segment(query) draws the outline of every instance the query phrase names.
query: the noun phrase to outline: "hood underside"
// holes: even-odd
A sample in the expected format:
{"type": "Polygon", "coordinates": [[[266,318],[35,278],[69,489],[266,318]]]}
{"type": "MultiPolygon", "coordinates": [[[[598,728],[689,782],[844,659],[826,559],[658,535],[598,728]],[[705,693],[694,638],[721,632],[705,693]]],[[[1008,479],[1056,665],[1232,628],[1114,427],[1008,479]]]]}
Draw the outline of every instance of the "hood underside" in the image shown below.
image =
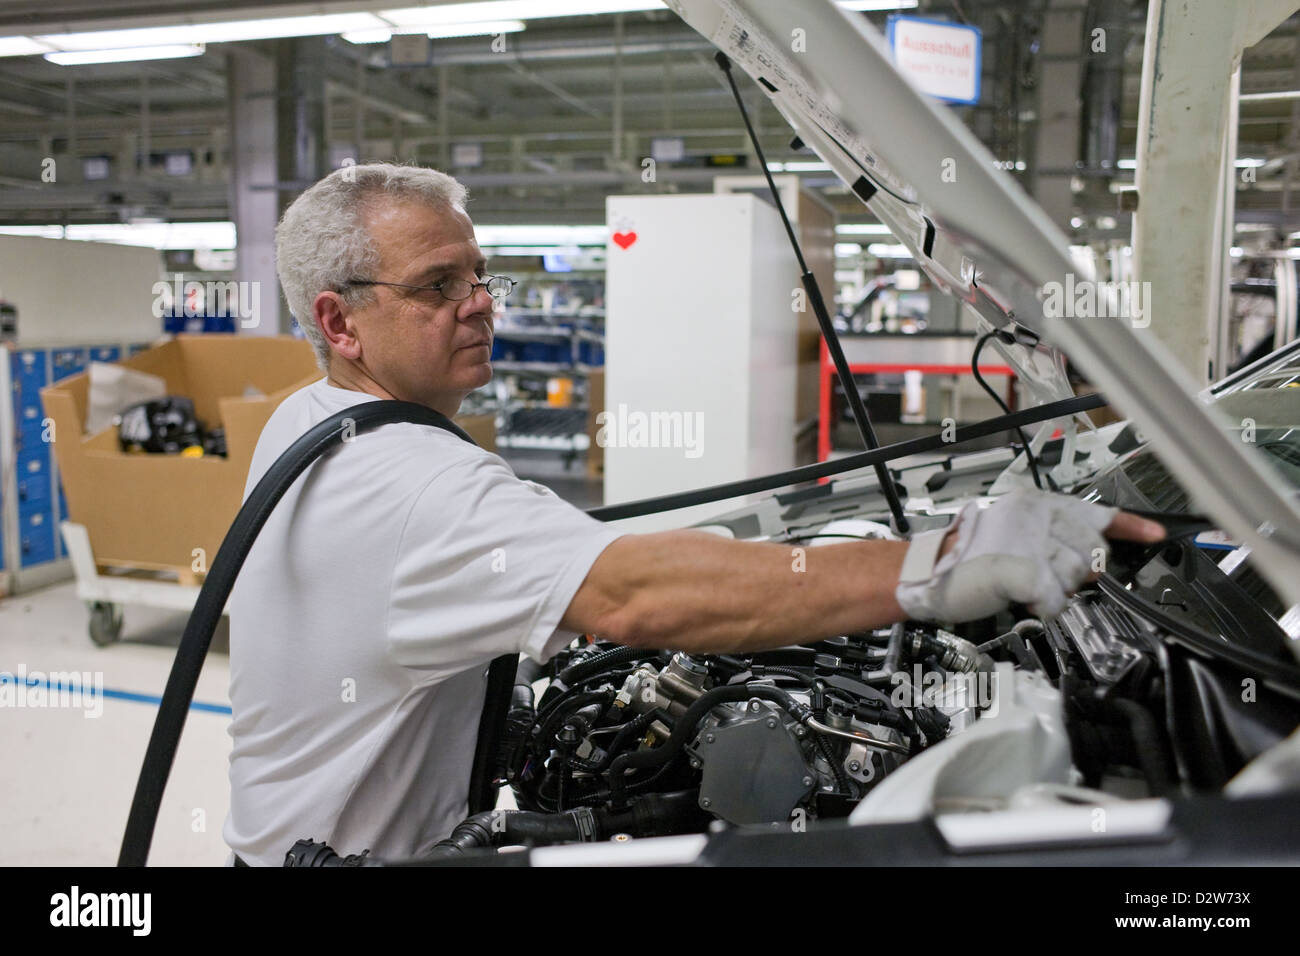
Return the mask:
{"type": "Polygon", "coordinates": [[[1196,398],[1197,386],[1151,332],[1151,302],[1142,316],[1117,318],[1102,309],[1092,318],[1045,306],[1057,290],[1083,288],[1094,282],[1091,266],[1074,260],[1066,237],[1008,175],[996,168],[994,158],[951,111],[925,96],[894,68],[887,44],[864,18],[846,13],[827,0],[665,0],[673,10],[755,80],[798,135],[902,242],[936,285],[974,310],[984,326],[1014,333],[1016,344],[991,340],[1014,367],[1037,404],[1071,396],[1059,348],[1095,382],[1109,401],[1136,422],[1157,452],[1185,484],[1198,506],[1251,548],[1263,573],[1284,598],[1300,604],[1300,511],[1287,484],[1245,446],[1226,420],[1196,398]],[[803,52],[792,52],[791,36],[799,35],[803,52]]]}

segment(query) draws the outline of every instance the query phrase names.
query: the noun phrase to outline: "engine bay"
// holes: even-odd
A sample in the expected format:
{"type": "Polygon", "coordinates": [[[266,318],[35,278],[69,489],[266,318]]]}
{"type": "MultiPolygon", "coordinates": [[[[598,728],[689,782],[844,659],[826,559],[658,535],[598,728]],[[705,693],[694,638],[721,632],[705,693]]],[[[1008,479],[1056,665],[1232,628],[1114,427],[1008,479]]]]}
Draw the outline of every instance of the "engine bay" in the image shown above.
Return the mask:
{"type": "MultiPolygon", "coordinates": [[[[1242,699],[1242,668],[1182,648],[1162,627],[1127,608],[1102,586],[1076,594],[1066,611],[1049,621],[1013,613],[959,627],[959,633],[917,622],[754,654],[698,655],[621,646],[588,638],[542,665],[526,661],[520,666],[494,770],[497,782],[510,788],[518,809],[497,809],[470,816],[422,860],[467,859],[513,847],[536,847],[733,830],[802,832],[832,823],[868,824],[1025,808],[1115,806],[1136,800],[1220,791],[1246,763],[1287,736],[1300,720],[1300,683],[1267,681],[1242,699]]],[[[301,841],[290,854],[296,865],[383,865],[366,856],[339,858],[325,845],[301,841]]]]}

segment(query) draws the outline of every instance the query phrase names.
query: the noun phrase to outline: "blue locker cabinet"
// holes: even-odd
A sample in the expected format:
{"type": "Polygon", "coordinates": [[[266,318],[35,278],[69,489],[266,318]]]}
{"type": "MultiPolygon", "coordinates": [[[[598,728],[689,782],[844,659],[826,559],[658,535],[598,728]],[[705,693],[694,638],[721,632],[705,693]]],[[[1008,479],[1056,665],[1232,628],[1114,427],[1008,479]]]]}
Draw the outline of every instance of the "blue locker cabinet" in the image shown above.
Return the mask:
{"type": "MultiPolygon", "coordinates": [[[[44,414],[39,391],[47,385],[86,371],[90,362],[114,362],[148,348],[148,342],[124,345],[111,343],[48,348],[21,348],[9,354],[12,385],[12,414],[16,424],[14,457],[16,476],[14,501],[0,501],[0,508],[16,514],[19,535],[16,550],[19,568],[28,568],[50,562],[66,555],[58,523],[67,516],[66,497],[58,480],[52,446],[44,440],[44,414]]],[[[4,541],[0,538],[0,570],[5,567],[4,541]]]]}

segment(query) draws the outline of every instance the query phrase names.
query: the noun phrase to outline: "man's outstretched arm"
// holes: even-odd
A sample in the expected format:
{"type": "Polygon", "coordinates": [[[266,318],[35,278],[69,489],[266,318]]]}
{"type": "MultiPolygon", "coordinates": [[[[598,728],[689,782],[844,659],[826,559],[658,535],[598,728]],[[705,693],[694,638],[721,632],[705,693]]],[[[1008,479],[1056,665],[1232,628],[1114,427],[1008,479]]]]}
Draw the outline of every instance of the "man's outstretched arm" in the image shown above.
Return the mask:
{"type": "Polygon", "coordinates": [[[1017,492],[982,510],[971,504],[947,532],[932,532],[928,547],[920,534],[912,542],[864,541],[813,547],[734,541],[705,532],[686,530],[624,536],[605,548],[571,602],[560,626],[623,644],[706,653],[754,651],[881,627],[908,618],[956,621],[988,616],[1015,600],[1046,616],[1058,613],[1067,596],[1092,577],[1107,550],[1103,536],[1152,543],[1165,535],[1162,526],[1111,508],[1043,492],[1017,492]]]}
{"type": "Polygon", "coordinates": [[[906,617],[894,597],[907,542],[867,541],[812,547],[733,541],[707,532],[684,530],[625,536],[610,544],[596,561],[561,622],[566,629],[592,633],[621,644],[707,653],[750,651],[884,626],[906,617]]]}

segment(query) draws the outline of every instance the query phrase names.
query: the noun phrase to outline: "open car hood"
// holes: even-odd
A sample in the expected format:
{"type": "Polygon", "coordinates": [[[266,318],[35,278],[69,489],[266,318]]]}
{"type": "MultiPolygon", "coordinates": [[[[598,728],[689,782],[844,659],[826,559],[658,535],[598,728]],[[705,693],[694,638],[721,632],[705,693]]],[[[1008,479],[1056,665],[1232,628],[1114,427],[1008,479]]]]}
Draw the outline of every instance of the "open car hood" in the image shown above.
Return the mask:
{"type": "Polygon", "coordinates": [[[1073,260],[1067,238],[1009,176],[996,168],[994,158],[951,111],[925,96],[894,68],[888,45],[863,17],[846,13],[827,0],[665,0],[674,11],[757,81],[797,134],[908,248],[935,284],[976,311],[984,326],[1016,333],[1019,345],[991,341],[1015,368],[1037,404],[1071,396],[1059,348],[1078,364],[1109,400],[1135,422],[1200,506],[1255,553],[1261,571],[1285,599],[1300,604],[1300,509],[1286,483],[1232,433],[1229,422],[1196,398],[1198,387],[1147,327],[1149,314],[1138,319],[1068,318],[1044,309],[1044,297],[1094,280],[1090,265],[1073,260]],[[790,52],[798,34],[805,52],[790,52]]]}

